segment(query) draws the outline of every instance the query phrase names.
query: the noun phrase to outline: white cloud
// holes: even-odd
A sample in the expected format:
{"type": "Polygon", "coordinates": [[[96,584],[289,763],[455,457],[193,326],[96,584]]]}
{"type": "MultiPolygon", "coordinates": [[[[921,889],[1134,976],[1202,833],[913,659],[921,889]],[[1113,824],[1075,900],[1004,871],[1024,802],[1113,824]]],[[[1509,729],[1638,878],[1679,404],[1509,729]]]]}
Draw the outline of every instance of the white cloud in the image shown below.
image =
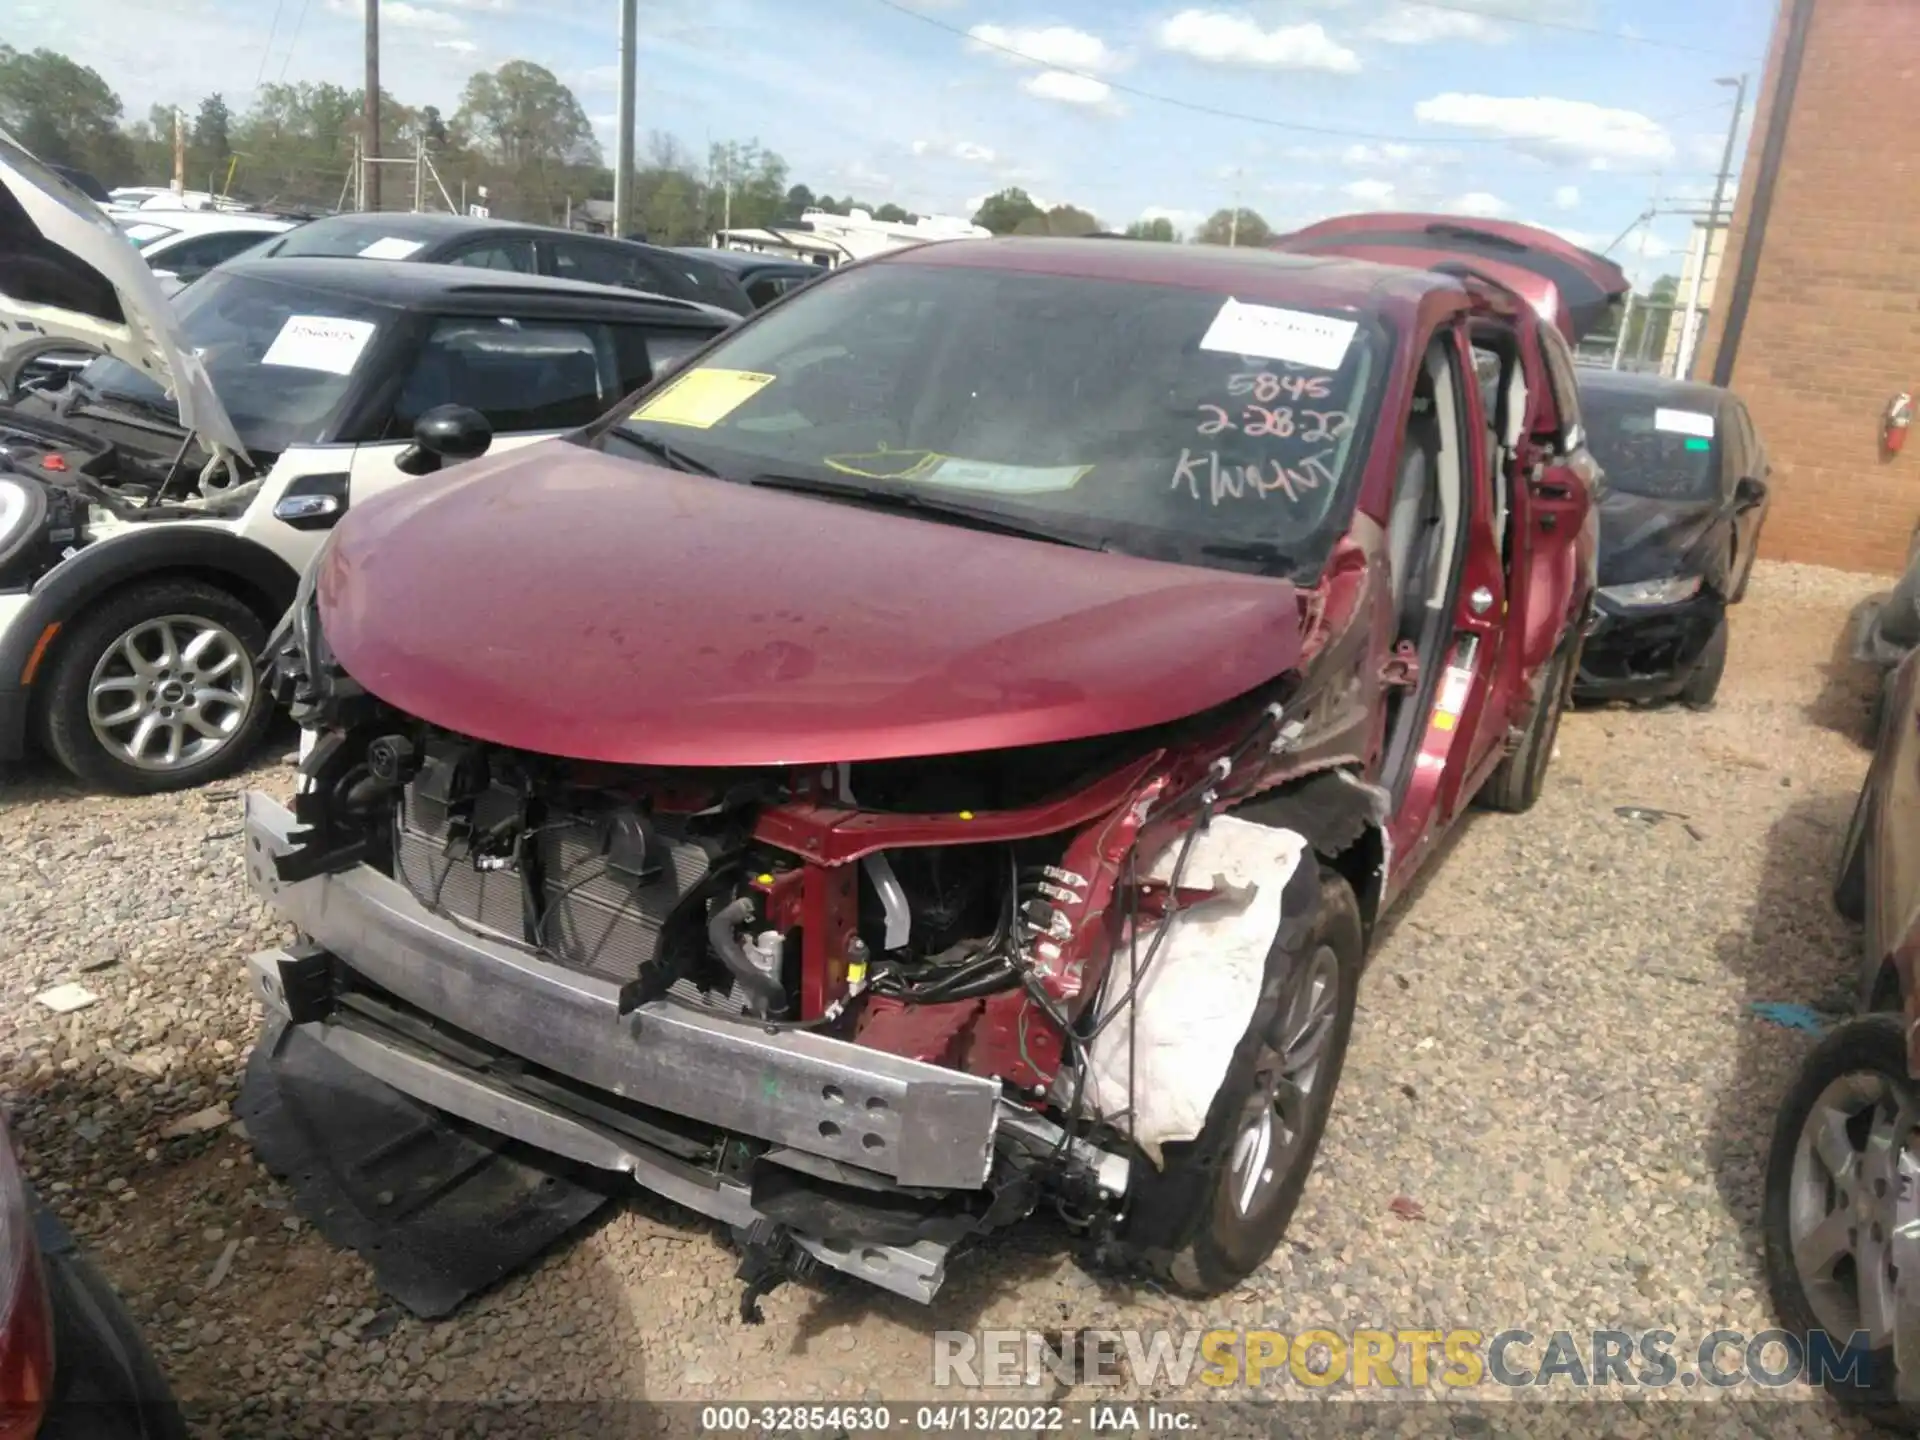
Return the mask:
{"type": "Polygon", "coordinates": [[[1421,147],[1395,143],[1372,144],[1356,143],[1341,151],[1340,162],[1349,166],[1371,168],[1385,168],[1403,165],[1413,160],[1421,147]]]}
{"type": "Polygon", "coordinates": [[[1516,148],[1544,159],[1564,162],[1581,160],[1600,170],[1617,161],[1665,163],[1675,153],[1672,139],[1660,124],[1639,112],[1602,107],[1589,102],[1547,97],[1518,98],[1447,92],[1416,104],[1415,115],[1423,124],[1448,125],[1511,141],[1516,148]]]}
{"type": "Polygon", "coordinates": [[[474,41],[462,38],[434,41],[436,48],[448,50],[461,54],[472,54],[476,52],[478,47],[474,41]]]}
{"type": "Polygon", "coordinates": [[[1335,41],[1317,21],[1266,30],[1249,17],[1218,11],[1191,9],[1179,12],[1162,23],[1155,34],[1160,48],[1213,64],[1291,70],[1315,70],[1346,74],[1357,73],[1362,67],[1357,53],[1335,41]]]}
{"type": "Polygon", "coordinates": [[[1112,89],[1106,82],[1086,76],[1059,70],[1044,70],[1022,82],[1022,88],[1036,97],[1079,106],[1102,106],[1110,100],[1112,89]]]}
{"type": "Polygon", "coordinates": [[[1120,57],[1097,36],[1068,26],[1011,27],[994,24],[978,24],[967,31],[977,50],[992,53],[1017,62],[1029,62],[1050,68],[1087,71],[1105,71],[1116,67],[1120,57]]]}
{"type": "Polygon", "coordinates": [[[1394,185],[1388,181],[1376,179],[1362,179],[1349,182],[1341,187],[1341,192],[1349,198],[1369,208],[1383,208],[1393,203],[1396,192],[1394,185]]]}
{"type": "Polygon", "coordinates": [[[458,17],[439,10],[406,3],[402,0],[385,0],[380,9],[381,24],[444,34],[459,32],[465,25],[458,17]]]}
{"type": "Polygon", "coordinates": [[[1556,188],[1553,197],[1554,204],[1559,210],[1568,211],[1577,209],[1581,201],[1581,192],[1576,185],[1565,185],[1556,188]]]}
{"type": "Polygon", "coordinates": [[[1380,16],[1362,32],[1368,38],[1399,45],[1422,45],[1449,41],[1498,42],[1508,38],[1508,32],[1483,15],[1454,10],[1433,9],[1415,4],[1400,3],[1380,16]]]}
{"type": "Polygon", "coordinates": [[[991,165],[999,158],[992,148],[969,141],[935,141],[917,138],[910,144],[911,152],[917,156],[929,156],[955,159],[965,163],[991,165]]]}
{"type": "Polygon", "coordinates": [[[1498,196],[1486,191],[1475,191],[1459,196],[1447,202],[1446,209],[1452,213],[1487,218],[1496,218],[1509,213],[1511,207],[1498,196]]]}

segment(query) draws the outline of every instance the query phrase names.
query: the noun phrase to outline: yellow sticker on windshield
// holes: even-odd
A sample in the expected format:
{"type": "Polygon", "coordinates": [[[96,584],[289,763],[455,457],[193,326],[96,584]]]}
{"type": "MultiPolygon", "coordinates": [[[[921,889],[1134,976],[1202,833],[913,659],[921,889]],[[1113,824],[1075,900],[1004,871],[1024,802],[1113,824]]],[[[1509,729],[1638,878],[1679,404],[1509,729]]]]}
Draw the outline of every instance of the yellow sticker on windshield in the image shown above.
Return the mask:
{"type": "Polygon", "coordinates": [[[711,428],[776,379],[775,375],[720,368],[703,367],[690,371],[649,399],[632,414],[631,418],[702,429],[711,428]]]}

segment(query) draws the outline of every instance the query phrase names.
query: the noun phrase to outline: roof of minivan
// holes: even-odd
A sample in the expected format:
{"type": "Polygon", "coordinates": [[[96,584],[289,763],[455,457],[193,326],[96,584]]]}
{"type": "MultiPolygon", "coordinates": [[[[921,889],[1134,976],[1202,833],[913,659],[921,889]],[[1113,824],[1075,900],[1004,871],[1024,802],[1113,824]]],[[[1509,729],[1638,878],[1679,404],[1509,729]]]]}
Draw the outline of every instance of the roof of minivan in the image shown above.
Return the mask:
{"type": "Polygon", "coordinates": [[[486,298],[509,294],[553,300],[572,299],[637,311],[651,309],[706,316],[732,323],[740,317],[719,307],[619,287],[456,265],[334,257],[297,257],[289,258],[240,258],[223,264],[218,273],[299,285],[408,308],[469,298],[478,305],[486,298]]]}
{"type": "Polygon", "coordinates": [[[1373,307],[1389,300],[1410,304],[1435,291],[1462,292],[1459,280],[1444,274],[1345,258],[1288,254],[1260,248],[1094,238],[1004,237],[944,241],[882,253],[869,263],[1004,269],[1076,277],[1192,287],[1232,292],[1238,297],[1338,306],[1373,307]]]}

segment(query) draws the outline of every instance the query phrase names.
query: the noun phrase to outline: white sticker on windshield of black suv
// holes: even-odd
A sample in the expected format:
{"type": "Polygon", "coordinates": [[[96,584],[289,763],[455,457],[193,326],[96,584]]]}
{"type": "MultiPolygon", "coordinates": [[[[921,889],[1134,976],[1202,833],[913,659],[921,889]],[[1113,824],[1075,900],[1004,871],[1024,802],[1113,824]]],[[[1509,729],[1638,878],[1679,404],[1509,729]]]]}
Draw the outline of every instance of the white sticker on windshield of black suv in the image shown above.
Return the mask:
{"type": "Polygon", "coordinates": [[[1663,408],[1656,408],[1654,424],[1656,431],[1671,433],[1711,440],[1715,434],[1715,417],[1709,413],[1663,408]]]}
{"type": "Polygon", "coordinates": [[[376,322],[333,317],[296,315],[289,317],[261,359],[262,364],[320,371],[340,375],[349,375],[376,328],[376,322]]]}
{"type": "Polygon", "coordinates": [[[1332,372],[1341,366],[1357,328],[1357,321],[1276,307],[1243,303],[1228,297],[1199,344],[1203,350],[1274,360],[1332,372]]]}

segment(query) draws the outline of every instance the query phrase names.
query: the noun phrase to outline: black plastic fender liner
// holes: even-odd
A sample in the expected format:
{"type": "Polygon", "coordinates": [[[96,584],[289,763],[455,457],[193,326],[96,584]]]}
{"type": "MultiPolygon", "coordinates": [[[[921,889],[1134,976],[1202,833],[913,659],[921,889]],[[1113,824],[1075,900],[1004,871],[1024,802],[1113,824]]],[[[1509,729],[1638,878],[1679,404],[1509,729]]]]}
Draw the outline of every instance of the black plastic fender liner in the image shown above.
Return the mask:
{"type": "Polygon", "coordinates": [[[295,1208],[329,1242],[361,1254],[382,1290],[422,1319],[442,1317],[531,1261],[594,1215],[611,1197],[618,1179],[589,1171],[434,1110],[354,1067],[298,1028],[270,1018],[250,1058],[236,1109],[259,1159],[292,1189],[295,1208]]]}
{"type": "MultiPolygon", "coordinates": [[[[48,625],[66,625],[95,600],[116,589],[162,572],[186,570],[233,577],[244,598],[265,601],[264,626],[270,630],[292,601],[300,579],[294,568],[265,546],[216,526],[188,521],[157,521],[92,542],[42,577],[34,588],[30,603],[0,635],[0,686],[26,685],[25,669],[48,625]]],[[[35,672],[35,679],[46,670],[43,663],[35,672]]]]}

